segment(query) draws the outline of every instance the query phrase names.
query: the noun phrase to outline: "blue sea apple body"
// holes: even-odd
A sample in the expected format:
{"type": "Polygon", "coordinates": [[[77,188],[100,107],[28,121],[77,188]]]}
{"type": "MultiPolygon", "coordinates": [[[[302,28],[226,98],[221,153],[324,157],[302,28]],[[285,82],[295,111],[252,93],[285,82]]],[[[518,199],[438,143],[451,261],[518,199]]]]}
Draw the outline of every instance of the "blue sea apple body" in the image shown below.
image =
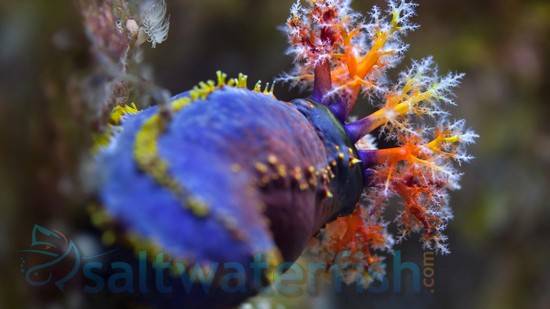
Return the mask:
{"type": "MultiPolygon", "coordinates": [[[[363,185],[361,164],[356,160],[356,151],[339,123],[325,106],[306,100],[282,102],[269,95],[239,88],[224,87],[214,91],[205,98],[194,101],[168,117],[156,142],[157,154],[168,166],[166,174],[175,184],[185,188],[185,199],[178,198],[182,193],[175,192],[174,186],[157,181],[153,175],[136,161],[136,138],[149,118],[163,114],[158,107],[152,107],[131,115],[126,115],[111,142],[98,156],[98,168],[101,173],[100,199],[106,213],[124,233],[131,233],[137,241],[150,242],[175,260],[184,260],[199,265],[208,265],[235,262],[247,266],[258,255],[279,256],[285,261],[292,262],[301,254],[310,238],[325,224],[339,215],[351,212],[360,196],[363,185]],[[202,207],[200,212],[193,211],[185,203],[192,200],[201,202],[202,207]]],[[[233,296],[228,298],[228,303],[238,303],[233,296]]],[[[174,101],[188,95],[174,97],[174,101]]]]}

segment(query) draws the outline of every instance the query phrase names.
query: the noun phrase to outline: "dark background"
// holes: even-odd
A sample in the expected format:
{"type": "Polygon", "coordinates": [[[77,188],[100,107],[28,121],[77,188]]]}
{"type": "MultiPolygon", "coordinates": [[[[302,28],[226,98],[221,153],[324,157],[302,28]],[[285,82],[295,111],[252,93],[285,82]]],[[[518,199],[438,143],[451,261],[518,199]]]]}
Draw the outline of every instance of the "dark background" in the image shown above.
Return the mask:
{"type": "MultiPolygon", "coordinates": [[[[435,267],[436,286],[434,293],[416,294],[406,288],[401,292],[361,295],[348,291],[341,293],[326,292],[315,298],[288,299],[277,297],[272,303],[299,308],[473,308],[550,308],[550,105],[547,100],[550,86],[550,2],[533,0],[445,1],[421,1],[415,20],[422,28],[405,39],[411,46],[408,57],[416,59],[433,54],[442,72],[459,71],[468,74],[457,92],[458,106],[451,111],[456,117],[465,118],[481,137],[471,150],[476,159],[464,168],[463,189],[452,193],[452,206],[456,215],[449,228],[451,255],[436,258],[435,267]]],[[[80,308],[83,300],[73,292],[44,296],[28,286],[20,272],[17,250],[28,247],[33,224],[54,226],[69,233],[78,230],[78,219],[88,194],[81,184],[81,163],[90,144],[90,127],[85,120],[88,108],[82,105],[74,88],[74,79],[87,74],[93,65],[77,8],[72,1],[1,0],[0,8],[0,308],[80,308]]],[[[286,39],[276,27],[286,20],[291,0],[169,0],[171,27],[168,41],[146,52],[147,62],[152,66],[158,84],[174,93],[188,89],[199,81],[213,77],[216,70],[221,69],[232,75],[244,71],[254,80],[268,81],[290,68],[291,59],[285,55],[286,39]]],[[[401,246],[402,260],[422,263],[422,250],[414,239],[401,246]]],[[[383,5],[382,1],[356,0],[353,7],[365,13],[373,3],[383,5]]],[[[280,86],[275,92],[283,99],[290,99],[293,95],[280,86]]],[[[111,300],[105,299],[104,307],[108,308],[111,300]]],[[[365,102],[363,113],[370,109],[365,102]]]]}

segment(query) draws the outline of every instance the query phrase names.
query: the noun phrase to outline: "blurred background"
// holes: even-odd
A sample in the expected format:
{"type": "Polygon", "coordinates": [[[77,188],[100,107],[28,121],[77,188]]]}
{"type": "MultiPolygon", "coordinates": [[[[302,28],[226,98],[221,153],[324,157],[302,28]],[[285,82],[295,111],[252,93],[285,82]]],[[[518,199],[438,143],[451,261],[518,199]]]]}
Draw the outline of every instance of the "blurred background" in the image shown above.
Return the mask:
{"type": "MultiPolygon", "coordinates": [[[[316,296],[266,298],[276,308],[524,308],[550,308],[550,108],[547,95],[550,88],[550,2],[531,0],[441,1],[421,1],[415,21],[422,27],[405,39],[411,46],[402,67],[409,65],[411,60],[433,55],[442,72],[459,71],[467,74],[457,93],[458,106],[451,111],[458,118],[465,118],[481,137],[471,150],[476,159],[464,168],[463,189],[452,193],[452,204],[456,217],[449,227],[451,255],[436,257],[434,265],[435,288],[431,291],[414,292],[404,283],[400,292],[390,290],[383,293],[358,293],[350,287],[336,294],[328,289],[316,296]]],[[[26,283],[21,273],[17,251],[28,246],[33,225],[55,226],[69,234],[77,230],[88,193],[81,176],[95,124],[90,114],[98,110],[83,99],[79,82],[89,77],[95,66],[77,4],[72,1],[1,0],[0,8],[0,308],[95,308],[74,293],[40,293],[26,283]]],[[[154,49],[147,48],[144,57],[148,74],[162,87],[174,94],[188,89],[199,81],[212,78],[218,68],[232,75],[244,71],[254,80],[268,81],[291,68],[291,59],[285,55],[286,39],[277,27],[285,22],[292,0],[168,0],[171,26],[168,40],[154,49]]],[[[400,246],[401,260],[417,263],[423,271],[422,251],[417,241],[411,240],[400,246]]],[[[384,5],[380,0],[356,0],[353,7],[365,13],[373,4],[384,5]]],[[[281,99],[290,99],[300,94],[288,92],[281,85],[275,92],[281,99]]],[[[100,306],[111,307],[108,296],[100,306]]],[[[411,278],[406,273],[403,282],[411,278]]]]}

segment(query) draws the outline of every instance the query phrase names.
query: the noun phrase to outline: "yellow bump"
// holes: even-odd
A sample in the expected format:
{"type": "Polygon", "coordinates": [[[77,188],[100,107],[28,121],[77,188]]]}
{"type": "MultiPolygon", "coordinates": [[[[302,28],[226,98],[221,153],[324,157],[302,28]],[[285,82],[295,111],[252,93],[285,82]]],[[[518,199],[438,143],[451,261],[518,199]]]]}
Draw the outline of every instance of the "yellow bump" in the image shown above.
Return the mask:
{"type": "Polygon", "coordinates": [[[186,97],[174,101],[173,103],[172,101],[172,110],[175,112],[179,111],[189,104],[190,102],[191,104],[191,99],[187,97],[186,97]]]}
{"type": "Polygon", "coordinates": [[[187,200],[188,205],[187,203],[186,207],[190,209],[193,213],[195,215],[198,217],[205,217],[209,214],[209,210],[206,204],[199,200],[194,198],[191,198],[187,200]]]}
{"type": "Polygon", "coordinates": [[[248,88],[247,83],[248,85],[248,76],[241,73],[240,72],[237,81],[237,85],[235,85],[239,88],[248,88]]]}
{"type": "Polygon", "coordinates": [[[200,99],[200,90],[196,85],[190,92],[189,94],[192,101],[195,101],[200,99]]]}
{"type": "Polygon", "coordinates": [[[266,253],[265,258],[268,268],[267,266],[266,274],[267,280],[271,283],[275,282],[277,279],[279,265],[282,263],[282,257],[278,249],[275,248],[266,253]]]}
{"type": "Polygon", "coordinates": [[[258,92],[262,92],[262,83],[260,79],[255,85],[253,91],[258,92]]]}
{"type": "Polygon", "coordinates": [[[343,160],[345,157],[345,155],[344,154],[340,152],[341,153],[337,153],[339,154],[337,155],[339,160],[343,160]]]}
{"type": "Polygon", "coordinates": [[[261,173],[266,173],[268,170],[267,166],[264,164],[260,162],[257,162],[255,165],[256,170],[261,173]]]}
{"type": "Polygon", "coordinates": [[[92,152],[95,153],[99,152],[102,149],[108,146],[111,142],[112,135],[113,133],[111,128],[107,128],[105,131],[99,134],[94,134],[92,138],[93,138],[93,141],[92,152]]]}
{"type": "Polygon", "coordinates": [[[136,136],[134,146],[134,156],[139,167],[148,173],[158,182],[162,184],[166,184],[168,166],[166,162],[159,158],[157,144],[157,140],[162,130],[161,119],[158,114],[156,114],[146,121],[136,136]]]}
{"type": "Polygon", "coordinates": [[[264,94],[268,95],[272,95],[274,94],[274,90],[275,84],[274,82],[271,86],[271,88],[269,83],[267,83],[263,91],[264,94]]]}
{"type": "Polygon", "coordinates": [[[276,156],[272,154],[270,154],[267,159],[268,163],[274,165],[278,162],[278,160],[276,156]]]}
{"type": "Polygon", "coordinates": [[[287,176],[287,172],[286,167],[282,164],[281,164],[277,166],[277,172],[280,177],[285,178],[287,176]]]}
{"type": "Polygon", "coordinates": [[[217,71],[216,73],[217,77],[217,85],[220,87],[222,87],[226,85],[227,75],[221,71],[217,71]]]}
{"type": "Polygon", "coordinates": [[[215,84],[214,81],[210,80],[205,83],[206,82],[201,82],[190,91],[190,96],[192,101],[203,100],[204,100],[212,93],[217,89],[215,84]]]}
{"type": "Polygon", "coordinates": [[[132,103],[128,105],[118,105],[114,107],[112,111],[110,116],[110,120],[111,124],[118,125],[122,122],[122,118],[126,115],[132,114],[136,114],[139,111],[135,104],[136,103],[132,103]]]}

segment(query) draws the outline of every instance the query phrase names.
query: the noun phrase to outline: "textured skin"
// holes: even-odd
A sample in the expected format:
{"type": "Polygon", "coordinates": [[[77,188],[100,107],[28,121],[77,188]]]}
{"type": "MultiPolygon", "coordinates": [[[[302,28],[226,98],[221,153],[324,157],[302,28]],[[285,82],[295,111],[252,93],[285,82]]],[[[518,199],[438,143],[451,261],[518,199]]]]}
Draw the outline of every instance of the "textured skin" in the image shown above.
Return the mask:
{"type": "Polygon", "coordinates": [[[363,190],[364,184],[364,180],[362,172],[364,164],[358,162],[350,164],[351,159],[359,160],[356,148],[331,110],[323,105],[306,100],[294,100],[293,103],[306,117],[314,127],[325,148],[328,161],[332,162],[337,161],[338,165],[332,169],[336,177],[331,182],[331,190],[336,198],[331,201],[331,207],[333,211],[332,216],[323,218],[323,224],[336,218],[335,216],[350,214],[354,210],[357,203],[363,190]],[[343,159],[339,157],[343,155],[343,159]]]}
{"type": "Polygon", "coordinates": [[[208,208],[206,216],[200,217],[186,209],[170,190],[161,186],[137,166],[133,156],[135,138],[143,123],[159,110],[155,107],[125,117],[121,129],[112,142],[98,157],[99,169],[102,173],[100,197],[109,216],[127,231],[143,240],[152,241],[166,253],[177,259],[189,260],[200,264],[231,262],[248,263],[255,254],[279,251],[285,261],[294,261],[302,252],[311,236],[325,224],[340,214],[351,212],[359,197],[363,183],[360,164],[351,162],[356,153],[340,124],[325,107],[305,100],[299,100],[289,103],[279,101],[271,96],[247,90],[227,87],[211,94],[205,100],[193,102],[172,116],[165,131],[158,140],[159,155],[168,163],[170,176],[184,186],[189,194],[203,201],[208,208]]]}

